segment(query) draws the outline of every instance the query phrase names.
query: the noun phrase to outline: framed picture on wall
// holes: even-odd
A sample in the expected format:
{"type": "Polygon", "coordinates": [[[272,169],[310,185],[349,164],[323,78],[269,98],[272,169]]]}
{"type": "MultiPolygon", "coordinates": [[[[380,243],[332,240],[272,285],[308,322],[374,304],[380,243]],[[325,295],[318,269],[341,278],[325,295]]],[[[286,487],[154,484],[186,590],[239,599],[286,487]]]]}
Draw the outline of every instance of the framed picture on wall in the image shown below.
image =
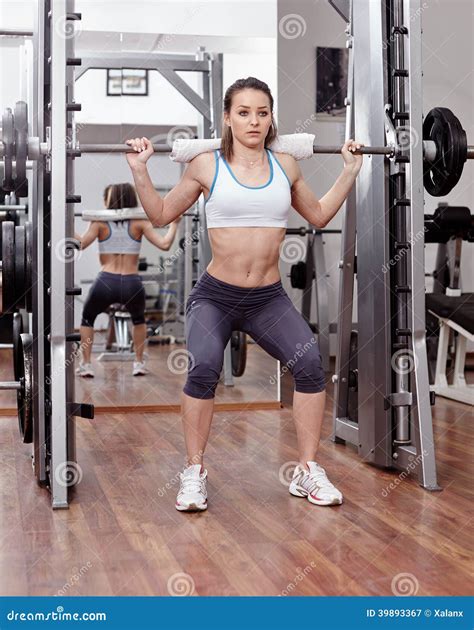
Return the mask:
{"type": "Polygon", "coordinates": [[[148,96],[148,70],[138,69],[107,69],[107,96],[119,96],[123,95],[144,96],[148,96]]]}
{"type": "Polygon", "coordinates": [[[348,75],[348,48],[322,47],[316,47],[316,119],[321,121],[336,120],[345,120],[345,108],[344,101],[347,95],[348,75]]]}

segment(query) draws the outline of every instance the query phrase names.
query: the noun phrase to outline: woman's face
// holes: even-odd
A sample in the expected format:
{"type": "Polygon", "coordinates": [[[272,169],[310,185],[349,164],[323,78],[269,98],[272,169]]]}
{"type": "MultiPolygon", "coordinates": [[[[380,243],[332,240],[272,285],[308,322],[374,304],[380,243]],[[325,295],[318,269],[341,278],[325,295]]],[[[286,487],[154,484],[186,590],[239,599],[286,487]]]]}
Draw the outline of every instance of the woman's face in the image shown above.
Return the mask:
{"type": "Polygon", "coordinates": [[[228,124],[232,130],[233,137],[246,146],[251,147],[255,147],[260,144],[263,145],[269,129],[272,123],[272,117],[269,98],[263,91],[252,89],[244,89],[233,95],[230,113],[224,113],[224,124],[228,124]]]}

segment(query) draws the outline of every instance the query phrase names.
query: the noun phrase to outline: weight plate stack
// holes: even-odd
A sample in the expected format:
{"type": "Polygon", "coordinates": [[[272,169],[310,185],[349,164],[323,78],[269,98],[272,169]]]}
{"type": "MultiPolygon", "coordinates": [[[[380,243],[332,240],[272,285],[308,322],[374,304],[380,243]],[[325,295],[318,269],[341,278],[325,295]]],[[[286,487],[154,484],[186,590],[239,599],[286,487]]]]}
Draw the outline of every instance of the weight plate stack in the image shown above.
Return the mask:
{"type": "Polygon", "coordinates": [[[28,197],[28,183],[26,171],[26,166],[28,151],[28,120],[27,103],[22,101],[18,101],[15,107],[14,118],[16,173],[14,190],[17,197],[28,197]]]}
{"type": "Polygon", "coordinates": [[[15,223],[6,221],[1,223],[2,231],[2,253],[1,257],[2,261],[2,313],[9,313],[14,312],[15,301],[16,297],[15,284],[15,223]]]}
{"type": "Polygon", "coordinates": [[[26,222],[24,228],[25,226],[25,309],[31,314],[33,310],[32,303],[33,270],[33,250],[32,227],[32,222],[26,222]]]}
{"type": "Polygon", "coordinates": [[[15,253],[15,310],[21,308],[25,308],[25,230],[25,226],[15,226],[15,241],[14,245],[15,253]]]}
{"type": "Polygon", "coordinates": [[[33,440],[33,360],[33,336],[28,333],[21,333],[18,351],[20,359],[19,364],[19,380],[21,384],[21,389],[17,390],[17,403],[19,426],[20,435],[24,443],[31,443],[33,440]]]}
{"type": "Polygon", "coordinates": [[[20,336],[23,332],[23,321],[22,317],[20,313],[13,313],[13,356],[14,378],[15,382],[19,380],[21,368],[21,362],[24,360],[20,353],[20,336]]]}
{"type": "Polygon", "coordinates": [[[9,192],[14,190],[13,169],[14,141],[14,124],[12,111],[10,108],[6,108],[2,116],[2,140],[4,147],[4,153],[3,157],[4,165],[4,177],[2,187],[4,191],[9,192]]]}

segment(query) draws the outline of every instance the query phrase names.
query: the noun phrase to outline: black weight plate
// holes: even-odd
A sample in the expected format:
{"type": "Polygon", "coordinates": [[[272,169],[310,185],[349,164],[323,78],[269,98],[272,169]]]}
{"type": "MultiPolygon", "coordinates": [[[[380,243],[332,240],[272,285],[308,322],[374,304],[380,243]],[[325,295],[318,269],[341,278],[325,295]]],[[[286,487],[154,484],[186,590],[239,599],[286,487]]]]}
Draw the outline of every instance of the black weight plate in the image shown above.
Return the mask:
{"type": "Polygon", "coordinates": [[[31,443],[33,440],[33,345],[33,336],[27,332],[20,335],[19,352],[20,359],[19,364],[19,380],[21,384],[21,389],[17,391],[17,405],[20,435],[25,443],[31,443]]]}
{"type": "Polygon", "coordinates": [[[458,182],[462,174],[464,162],[467,158],[467,139],[466,134],[458,118],[447,108],[433,108],[426,116],[423,125],[423,139],[433,141],[436,146],[436,157],[433,163],[425,162],[424,167],[424,186],[428,193],[434,196],[443,196],[449,193],[458,182]]]}
{"type": "Polygon", "coordinates": [[[1,309],[2,313],[9,313],[14,312],[15,299],[16,295],[15,286],[15,226],[13,222],[6,221],[1,223],[2,231],[2,302],[1,309]]]}
{"type": "Polygon", "coordinates": [[[14,117],[15,141],[16,174],[15,181],[15,193],[17,197],[24,197],[28,196],[28,182],[26,172],[26,166],[28,150],[28,122],[27,103],[22,101],[18,101],[15,106],[14,117]]]}
{"type": "Polygon", "coordinates": [[[25,278],[25,226],[15,226],[15,290],[16,296],[15,309],[24,308],[25,306],[25,295],[26,291],[25,278]]]}
{"type": "Polygon", "coordinates": [[[26,222],[25,225],[25,307],[28,312],[32,313],[32,292],[33,280],[33,250],[32,227],[32,222],[26,222]]]}
{"type": "Polygon", "coordinates": [[[13,170],[14,140],[14,126],[12,110],[10,108],[6,108],[2,116],[2,138],[4,154],[3,153],[4,169],[4,177],[2,185],[4,191],[9,192],[14,190],[13,170]]]}
{"type": "Polygon", "coordinates": [[[304,261],[300,261],[292,266],[290,272],[290,280],[292,288],[304,289],[306,288],[307,280],[306,268],[306,264],[304,261]]]}
{"type": "Polygon", "coordinates": [[[245,333],[240,331],[233,331],[231,337],[231,353],[232,373],[234,377],[239,377],[243,375],[245,371],[247,356],[247,337],[245,333]]]}
{"type": "Polygon", "coordinates": [[[20,366],[20,362],[24,360],[20,354],[20,336],[23,332],[23,319],[20,313],[13,313],[13,356],[14,378],[15,382],[19,380],[21,367],[20,366]]]}

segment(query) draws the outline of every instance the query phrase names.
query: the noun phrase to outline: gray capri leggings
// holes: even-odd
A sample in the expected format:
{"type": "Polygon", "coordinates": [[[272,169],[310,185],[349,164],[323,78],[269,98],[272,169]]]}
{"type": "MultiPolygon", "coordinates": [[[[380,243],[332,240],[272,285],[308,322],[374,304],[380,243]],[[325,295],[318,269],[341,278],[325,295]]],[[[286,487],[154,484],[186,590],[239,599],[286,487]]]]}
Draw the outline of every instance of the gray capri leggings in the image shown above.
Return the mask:
{"type": "Polygon", "coordinates": [[[239,287],[220,281],[205,270],[189,295],[186,305],[186,333],[188,357],[188,373],[183,392],[192,397],[202,399],[213,399],[223,364],[223,353],[233,330],[240,330],[246,333],[267,352],[289,370],[294,378],[296,391],[306,393],[317,393],[325,390],[325,377],[318,345],[308,324],[296,309],[279,281],[273,284],[254,288],[239,287]]]}
{"type": "Polygon", "coordinates": [[[124,305],[130,313],[133,324],[136,325],[145,323],[145,304],[146,300],[145,291],[140,276],[137,274],[124,275],[101,271],[92,285],[84,305],[81,324],[82,326],[93,327],[96,318],[100,313],[105,312],[110,305],[114,303],[119,303],[124,305]]]}

